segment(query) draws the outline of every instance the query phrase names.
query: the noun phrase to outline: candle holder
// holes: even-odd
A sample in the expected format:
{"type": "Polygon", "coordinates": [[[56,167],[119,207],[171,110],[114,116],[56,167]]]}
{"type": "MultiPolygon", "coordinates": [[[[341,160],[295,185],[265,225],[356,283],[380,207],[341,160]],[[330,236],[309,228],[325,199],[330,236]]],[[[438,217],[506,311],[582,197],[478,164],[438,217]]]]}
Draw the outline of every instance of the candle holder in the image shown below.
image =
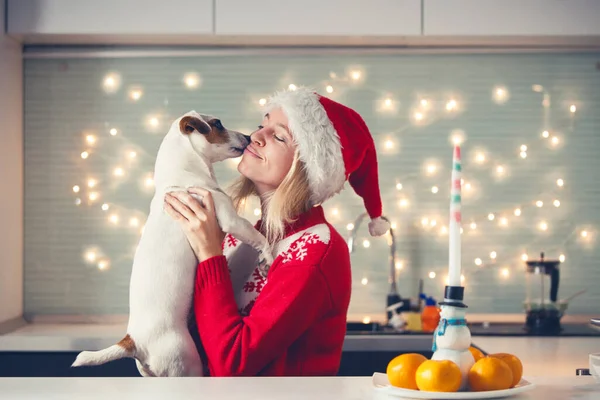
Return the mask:
{"type": "Polygon", "coordinates": [[[469,349],[471,345],[471,334],[466,322],[466,313],[467,305],[463,304],[464,292],[464,287],[460,286],[445,286],[444,295],[444,301],[440,302],[440,321],[433,335],[433,342],[432,349],[433,353],[432,360],[449,360],[455,363],[460,369],[462,377],[460,391],[467,391],[468,383],[468,374],[475,361],[473,356],[469,349]]]}
{"type": "Polygon", "coordinates": [[[450,286],[446,285],[444,291],[444,301],[439,303],[441,305],[448,305],[461,308],[469,308],[463,303],[464,295],[464,286],[450,286]]]}

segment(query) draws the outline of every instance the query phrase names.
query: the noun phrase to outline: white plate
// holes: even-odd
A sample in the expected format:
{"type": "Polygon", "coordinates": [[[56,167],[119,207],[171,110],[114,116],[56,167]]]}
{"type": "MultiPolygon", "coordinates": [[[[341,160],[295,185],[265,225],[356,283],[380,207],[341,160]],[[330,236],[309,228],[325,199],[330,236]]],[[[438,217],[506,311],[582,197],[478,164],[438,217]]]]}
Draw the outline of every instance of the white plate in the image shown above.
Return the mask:
{"type": "Polygon", "coordinates": [[[431,392],[407,389],[400,388],[391,386],[386,374],[375,372],[372,381],[375,389],[390,395],[406,399],[425,399],[429,400],[438,399],[488,399],[513,396],[520,393],[531,390],[535,388],[535,384],[523,379],[513,388],[502,390],[475,392],[431,392]]]}

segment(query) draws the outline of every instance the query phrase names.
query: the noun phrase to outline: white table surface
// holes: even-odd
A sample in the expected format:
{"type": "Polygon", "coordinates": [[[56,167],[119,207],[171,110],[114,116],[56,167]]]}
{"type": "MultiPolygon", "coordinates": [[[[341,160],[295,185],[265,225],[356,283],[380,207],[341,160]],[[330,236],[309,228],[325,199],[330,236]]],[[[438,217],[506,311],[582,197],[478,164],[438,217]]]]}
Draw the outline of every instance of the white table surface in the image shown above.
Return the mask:
{"type": "MultiPolygon", "coordinates": [[[[0,378],[0,398],[13,400],[36,399],[52,400],[57,399],[109,399],[148,400],[207,399],[230,400],[308,399],[312,400],[331,399],[341,400],[376,399],[391,399],[395,398],[375,390],[370,377],[320,377],[308,378],[290,377],[286,378],[0,378]]],[[[511,398],[521,400],[531,399],[550,400],[600,400],[600,385],[595,383],[592,377],[581,377],[526,377],[532,382],[536,383],[537,387],[531,391],[511,398]]]]}
{"type": "MultiPolygon", "coordinates": [[[[524,374],[532,376],[558,377],[563,376],[569,377],[574,375],[577,368],[589,368],[589,355],[593,353],[600,353],[600,338],[596,337],[474,337],[473,342],[489,353],[507,352],[517,355],[521,360],[524,366],[524,374]]],[[[597,399],[600,400],[600,394],[597,399]]]]}

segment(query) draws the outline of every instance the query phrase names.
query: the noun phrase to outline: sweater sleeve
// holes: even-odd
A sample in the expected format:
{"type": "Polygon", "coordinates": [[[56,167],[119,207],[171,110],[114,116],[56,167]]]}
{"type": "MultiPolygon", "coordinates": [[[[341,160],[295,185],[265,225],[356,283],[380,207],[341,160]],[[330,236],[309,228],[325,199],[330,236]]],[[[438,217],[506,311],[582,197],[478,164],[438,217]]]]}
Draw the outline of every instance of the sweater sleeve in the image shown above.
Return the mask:
{"type": "Polygon", "coordinates": [[[215,256],[199,264],[197,275],[194,302],[194,310],[200,337],[206,352],[212,376],[254,376],[281,354],[306,330],[325,313],[331,308],[329,288],[321,272],[316,266],[293,262],[281,264],[270,272],[268,281],[247,317],[242,317],[237,308],[225,256],[215,256]]]}

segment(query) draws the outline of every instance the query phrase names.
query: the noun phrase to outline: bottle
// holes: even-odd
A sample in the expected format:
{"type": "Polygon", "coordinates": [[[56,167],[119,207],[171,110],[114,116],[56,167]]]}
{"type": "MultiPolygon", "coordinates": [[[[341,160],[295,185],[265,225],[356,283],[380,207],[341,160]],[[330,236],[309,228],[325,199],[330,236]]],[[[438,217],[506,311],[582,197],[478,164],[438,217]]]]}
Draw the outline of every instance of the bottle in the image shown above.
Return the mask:
{"type": "Polygon", "coordinates": [[[402,315],[406,321],[406,330],[416,332],[418,332],[422,330],[422,324],[421,317],[419,313],[415,311],[410,311],[403,313],[403,315],[402,315]]]}
{"type": "Polygon", "coordinates": [[[420,297],[425,300],[425,305],[421,313],[421,324],[423,332],[434,332],[438,325],[440,320],[440,314],[436,301],[433,297],[429,297],[424,294],[421,294],[420,297]]]}

